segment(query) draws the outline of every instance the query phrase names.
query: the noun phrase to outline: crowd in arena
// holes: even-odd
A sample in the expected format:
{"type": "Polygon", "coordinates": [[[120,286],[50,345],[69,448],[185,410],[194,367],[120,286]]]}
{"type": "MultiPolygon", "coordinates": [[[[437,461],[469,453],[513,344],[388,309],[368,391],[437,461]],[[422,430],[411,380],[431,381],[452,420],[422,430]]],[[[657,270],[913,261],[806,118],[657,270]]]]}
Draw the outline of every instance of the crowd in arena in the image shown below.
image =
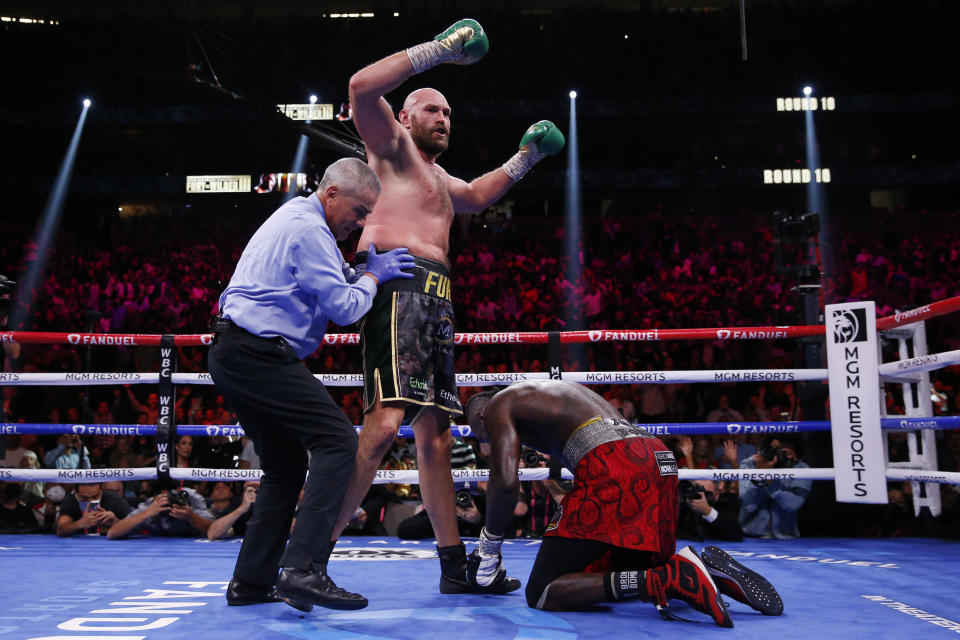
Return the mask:
{"type": "MultiPolygon", "coordinates": [[[[778,270],[775,257],[777,238],[769,220],[758,216],[723,217],[673,214],[656,207],[635,218],[588,217],[573,265],[566,257],[563,228],[534,219],[493,215],[462,219],[454,232],[453,296],[459,332],[487,332],[586,329],[647,329],[805,324],[793,276],[778,270]]],[[[19,330],[113,333],[205,333],[249,230],[217,235],[218,241],[186,241],[186,232],[167,232],[161,241],[151,231],[164,221],[137,219],[114,222],[106,242],[66,232],[41,256],[27,228],[1,222],[0,272],[20,281],[32,264],[45,261],[43,273],[19,330]]],[[[960,294],[960,234],[903,235],[892,232],[843,238],[832,256],[836,268],[824,278],[824,301],[876,300],[878,316],[960,294]]],[[[804,406],[798,383],[774,382],[737,385],[621,385],[595,388],[629,419],[639,423],[803,420],[830,408],[804,406]]],[[[803,367],[803,350],[794,342],[663,341],[598,344],[564,351],[565,370],[673,370],[803,367]]],[[[112,387],[5,387],[2,395],[8,422],[156,424],[158,410],[155,390],[138,385],[112,387]]],[[[37,468],[116,468],[148,466],[156,462],[153,438],[120,436],[25,436],[8,436],[2,466],[37,468]]],[[[128,372],[156,370],[156,348],[135,347],[99,348],[24,344],[18,359],[7,359],[7,370],[26,372],[128,372]]],[[[953,485],[941,486],[945,514],[933,525],[913,517],[910,483],[891,483],[889,506],[868,510],[855,536],[959,535],[960,499],[953,485]]],[[[721,468],[753,465],[770,439],[703,436],[666,439],[683,468],[721,468]]],[[[3,489],[2,523],[10,530],[55,531],[48,513],[59,493],[39,482],[7,483],[3,489]]],[[[222,468],[257,468],[256,454],[244,439],[180,436],[176,449],[176,465],[222,468]]],[[[544,371],[545,347],[473,345],[458,346],[458,372],[544,371]]],[[[177,389],[176,424],[229,425],[236,419],[213,386],[181,386],[177,389]]],[[[516,512],[515,535],[540,535],[563,492],[562,482],[527,483],[516,512]]],[[[417,498],[416,485],[390,485],[371,489],[370,506],[354,523],[357,531],[381,532],[388,504],[417,498]]],[[[219,482],[189,484],[212,520],[240,508],[245,490],[219,482]]],[[[358,373],[361,367],[354,346],[326,346],[307,360],[316,373],[358,373]]],[[[933,373],[935,414],[960,414],[960,366],[933,373]]],[[[941,433],[940,470],[960,471],[960,432],[941,433]]],[[[383,468],[416,469],[414,442],[399,439],[382,464],[383,468]]],[[[353,424],[362,423],[363,399],[360,389],[342,388],[333,392],[353,424]]],[[[112,487],[134,508],[155,499],[148,483],[127,483],[112,487]]],[[[206,372],[206,348],[178,348],[179,372],[206,372]]],[[[942,320],[928,322],[930,351],[958,348],[942,320]]],[[[469,438],[459,444],[463,465],[485,465],[482,445],[469,438]]],[[[709,495],[747,501],[744,483],[707,487],[709,495]]],[[[906,459],[904,434],[889,434],[891,460],[906,459]]],[[[886,407],[891,414],[903,413],[902,400],[890,387],[886,407]]],[[[807,535],[802,499],[798,524],[779,536],[807,535]]],[[[808,441],[775,444],[792,449],[802,465],[808,441]]],[[[770,532],[743,525],[745,535],[774,535],[770,532]]],[[[463,401],[478,389],[460,388],[463,401]]]]}

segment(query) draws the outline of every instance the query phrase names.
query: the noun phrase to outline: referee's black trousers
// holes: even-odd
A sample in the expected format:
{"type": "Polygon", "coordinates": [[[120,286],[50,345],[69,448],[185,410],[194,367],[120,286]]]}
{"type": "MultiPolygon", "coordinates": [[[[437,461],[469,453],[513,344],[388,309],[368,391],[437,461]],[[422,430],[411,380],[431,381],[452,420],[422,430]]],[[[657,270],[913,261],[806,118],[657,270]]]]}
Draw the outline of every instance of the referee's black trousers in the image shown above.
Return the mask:
{"type": "Polygon", "coordinates": [[[283,339],[256,337],[229,321],[223,321],[208,357],[209,370],[216,387],[235,411],[246,434],[253,442],[263,473],[254,513],[248,525],[234,572],[235,579],[267,587],[275,583],[280,567],[310,569],[314,563],[325,564],[329,554],[329,542],[354,465],[358,441],[356,431],[321,383],[315,378],[283,339]],[[290,527],[308,467],[307,450],[310,454],[309,473],[294,532],[290,535],[290,527]]]}

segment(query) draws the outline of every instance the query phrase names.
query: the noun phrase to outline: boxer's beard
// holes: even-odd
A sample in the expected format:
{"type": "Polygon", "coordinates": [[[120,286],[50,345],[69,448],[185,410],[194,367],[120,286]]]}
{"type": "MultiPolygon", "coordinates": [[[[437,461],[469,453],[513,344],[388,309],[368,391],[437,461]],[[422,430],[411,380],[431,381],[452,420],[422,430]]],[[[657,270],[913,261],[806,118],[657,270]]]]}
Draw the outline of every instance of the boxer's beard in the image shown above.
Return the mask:
{"type": "Polygon", "coordinates": [[[441,139],[434,138],[433,133],[436,127],[429,127],[424,126],[418,122],[417,118],[411,116],[410,121],[411,125],[410,132],[415,143],[418,148],[428,154],[435,155],[439,155],[447,150],[449,143],[450,129],[445,130],[447,134],[445,138],[441,139]]]}

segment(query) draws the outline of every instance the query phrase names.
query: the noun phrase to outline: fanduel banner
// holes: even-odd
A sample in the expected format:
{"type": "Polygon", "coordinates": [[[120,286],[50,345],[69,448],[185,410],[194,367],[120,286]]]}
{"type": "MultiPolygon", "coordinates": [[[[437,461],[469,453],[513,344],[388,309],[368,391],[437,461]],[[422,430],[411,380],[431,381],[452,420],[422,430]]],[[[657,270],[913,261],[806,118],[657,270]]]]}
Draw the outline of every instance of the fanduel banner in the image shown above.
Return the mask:
{"type": "Polygon", "coordinates": [[[883,451],[880,415],[881,390],[879,378],[875,309],[873,301],[830,305],[826,306],[826,336],[829,378],[830,406],[836,497],[839,502],[887,504],[886,467],[883,451]]]}

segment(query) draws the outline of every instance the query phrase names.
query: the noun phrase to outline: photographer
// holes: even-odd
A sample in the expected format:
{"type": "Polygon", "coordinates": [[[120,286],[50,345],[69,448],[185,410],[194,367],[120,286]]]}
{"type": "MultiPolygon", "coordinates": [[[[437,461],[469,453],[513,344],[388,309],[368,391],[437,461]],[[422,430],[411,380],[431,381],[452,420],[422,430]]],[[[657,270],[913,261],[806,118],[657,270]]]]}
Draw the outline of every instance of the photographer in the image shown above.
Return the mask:
{"type": "MultiPolygon", "coordinates": [[[[517,504],[514,510],[514,518],[511,527],[517,537],[540,538],[546,531],[564,497],[572,488],[568,481],[548,478],[542,481],[530,481],[522,482],[517,504]]],[[[549,457],[529,448],[525,448],[520,459],[519,468],[547,468],[549,464],[549,457]]]]}
{"type": "Polygon", "coordinates": [[[111,527],[107,535],[109,539],[119,539],[128,537],[132,533],[141,531],[150,535],[196,537],[205,536],[214,519],[201,495],[191,488],[184,488],[160,492],[155,496],[143,502],[126,517],[111,527]]]}
{"type": "MultiPolygon", "coordinates": [[[[466,482],[455,492],[455,511],[458,534],[465,537],[474,537],[478,535],[483,525],[483,514],[476,505],[485,505],[485,495],[480,487],[472,486],[470,482],[466,482]]],[[[426,509],[422,509],[398,524],[397,537],[403,539],[425,539],[434,537],[434,531],[426,509]]],[[[477,468],[477,455],[471,444],[460,438],[454,437],[451,445],[450,456],[452,469],[477,468]]]]}
{"type": "MultiPolygon", "coordinates": [[[[470,483],[466,483],[457,491],[455,496],[456,504],[455,510],[459,535],[466,537],[474,537],[478,536],[483,525],[485,515],[478,508],[478,504],[485,505],[485,495],[481,490],[476,494],[469,489],[470,483]]],[[[434,532],[425,508],[400,522],[397,529],[397,537],[401,539],[425,539],[434,537],[434,532]]]]}
{"type": "MultiPolygon", "coordinates": [[[[740,482],[740,497],[741,503],[740,522],[746,536],[786,539],[800,537],[797,525],[798,512],[807,498],[812,484],[811,480],[786,478],[774,480],[753,480],[740,482]]],[[[767,438],[756,454],[741,461],[741,469],[776,469],[809,468],[807,464],[800,460],[797,453],[797,443],[794,438],[782,435],[767,438]]]]}
{"type": "Polygon", "coordinates": [[[705,480],[688,481],[684,480],[679,483],[680,502],[679,506],[678,537],[689,540],[702,541],[706,539],[712,539],[732,541],[743,541],[743,532],[739,520],[740,502],[737,496],[724,490],[713,481],[705,480]]]}

